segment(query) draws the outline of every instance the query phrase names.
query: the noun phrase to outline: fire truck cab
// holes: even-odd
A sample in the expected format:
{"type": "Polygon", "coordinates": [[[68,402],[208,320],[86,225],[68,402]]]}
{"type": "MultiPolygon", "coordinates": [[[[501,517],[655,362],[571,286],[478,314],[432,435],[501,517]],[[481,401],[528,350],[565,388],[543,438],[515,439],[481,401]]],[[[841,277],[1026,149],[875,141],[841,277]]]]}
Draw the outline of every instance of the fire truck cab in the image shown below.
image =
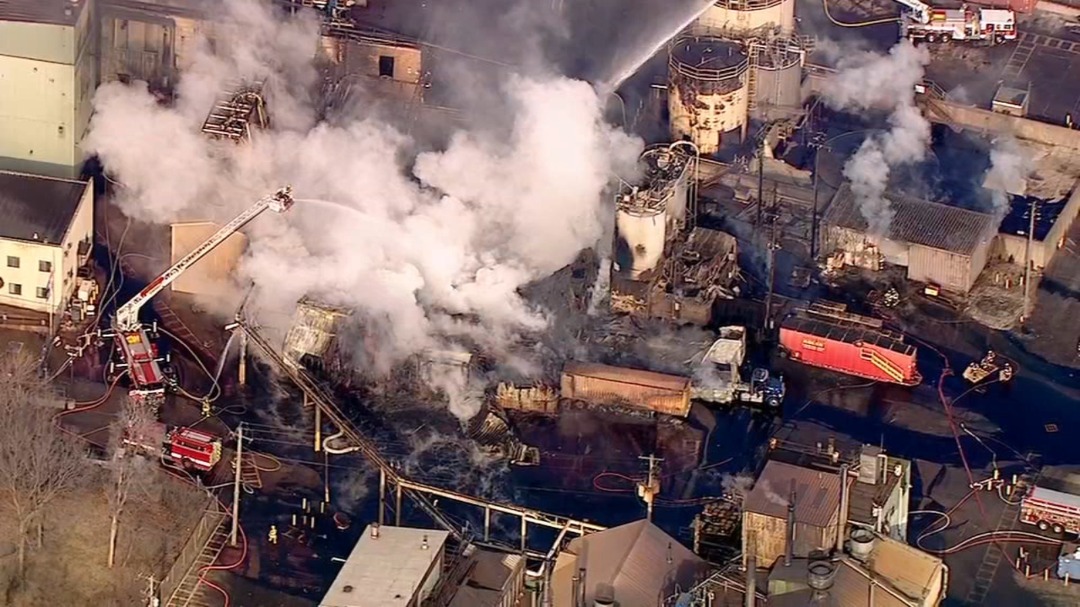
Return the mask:
{"type": "Polygon", "coordinates": [[[1034,486],[1028,494],[1022,500],[1019,520],[1024,523],[1037,526],[1041,531],[1051,531],[1056,534],[1070,533],[1080,535],[1080,496],[1053,490],[1038,486],[1034,486]]]}

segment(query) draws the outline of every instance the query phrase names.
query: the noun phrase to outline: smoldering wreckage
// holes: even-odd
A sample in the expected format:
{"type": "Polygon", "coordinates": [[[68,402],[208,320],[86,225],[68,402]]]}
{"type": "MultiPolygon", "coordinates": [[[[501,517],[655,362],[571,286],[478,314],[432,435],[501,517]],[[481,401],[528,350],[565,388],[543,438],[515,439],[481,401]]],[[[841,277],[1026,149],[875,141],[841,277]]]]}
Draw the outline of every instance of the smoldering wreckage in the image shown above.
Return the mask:
{"type": "MultiPolygon", "coordinates": [[[[171,394],[190,395],[165,343],[183,342],[159,311],[162,331],[143,308],[202,260],[219,259],[225,243],[243,229],[248,247],[228,263],[223,288],[190,299],[233,331],[210,378],[215,390],[269,403],[246,421],[255,435],[301,437],[327,458],[324,506],[337,507],[333,528],[349,528],[347,512],[369,515],[349,494],[378,493],[378,517],[412,518],[402,505],[404,494],[463,546],[519,539],[521,553],[535,557],[525,529],[531,523],[573,535],[602,530],[598,525],[517,505],[528,481],[556,491],[606,490],[599,479],[620,476],[652,512],[660,494],[692,497],[709,451],[710,417],[743,405],[772,419],[788,399],[787,362],[899,386],[919,386],[918,349],[883,321],[825,300],[773,302],[777,241],[759,242],[778,213],[775,202],[750,239],[742,237],[735,212],[715,222],[715,208],[699,209],[719,163],[705,158],[746,137],[752,116],[770,104],[767,94],[747,91],[747,44],[783,49],[774,65],[803,65],[796,38],[734,41],[694,29],[670,48],[669,125],[680,141],[651,144],[606,120],[607,100],[592,84],[543,70],[500,76],[505,106],[465,108],[508,130],[466,121],[433,144],[387,107],[342,108],[341,86],[325,86],[347,55],[311,11],[285,17],[254,1],[226,1],[221,32],[244,31],[195,45],[169,99],[142,83],[110,82],[98,87],[85,147],[106,167],[109,205],[133,221],[159,225],[208,220],[221,229],[172,258],[174,263],[116,308],[112,325],[68,350],[82,354],[95,339],[109,341],[109,380],[129,386],[129,396],[158,414],[171,394]],[[329,456],[364,470],[352,489],[330,482],[329,456]],[[729,51],[723,75],[684,63],[718,48],[729,51]],[[490,521],[492,511],[520,517],[521,530],[490,521]],[[265,376],[283,378],[277,396],[266,393],[265,376]],[[478,512],[438,505],[433,498],[480,507],[478,512]],[[236,386],[225,363],[239,353],[236,386]],[[768,255],[765,274],[747,259],[768,255]],[[647,478],[636,474],[641,456],[649,462],[647,478]],[[467,521],[465,532],[446,513],[467,521]]],[[[825,217],[823,275],[904,262],[910,279],[951,290],[966,290],[981,270],[968,250],[967,273],[950,284],[919,273],[917,247],[935,247],[911,220],[891,176],[927,157],[933,131],[916,98],[930,54],[904,40],[887,53],[845,52],[816,98],[826,107],[878,119],[887,127],[870,133],[843,164],[844,183],[825,217]]],[[[210,487],[244,473],[243,441],[230,434],[159,422],[124,441],[202,478],[210,487]]],[[[991,235],[1009,210],[1008,194],[1022,194],[1029,167],[1013,139],[1000,138],[988,150],[991,205],[966,218],[991,235]]],[[[725,475],[710,526],[727,528],[749,490],[725,475]]],[[[964,375],[971,383],[1014,376],[1015,364],[991,352],[964,375]]],[[[306,3],[328,13],[338,29],[361,4],[306,3]]],[[[431,75],[407,67],[418,98],[426,94],[431,75]]],[[[769,494],[768,501],[794,508],[795,498],[769,494]]],[[[894,288],[882,300],[895,307],[900,296],[894,288]]],[[[758,216],[767,202],[759,185],[758,216]]],[[[365,538],[382,538],[378,525],[365,538]]],[[[805,106],[795,127],[805,127],[805,106]]]]}

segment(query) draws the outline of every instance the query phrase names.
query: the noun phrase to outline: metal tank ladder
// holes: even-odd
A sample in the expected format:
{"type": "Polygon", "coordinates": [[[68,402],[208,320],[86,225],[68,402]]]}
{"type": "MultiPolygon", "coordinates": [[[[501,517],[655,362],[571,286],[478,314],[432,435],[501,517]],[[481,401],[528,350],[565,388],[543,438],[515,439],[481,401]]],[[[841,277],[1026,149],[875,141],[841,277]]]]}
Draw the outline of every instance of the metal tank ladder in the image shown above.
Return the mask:
{"type": "Polygon", "coordinates": [[[747,73],[747,91],[748,111],[751,112],[755,111],[757,107],[757,74],[760,58],[760,54],[763,50],[764,42],[754,38],[749,40],[748,47],[749,57],[747,73]]]}
{"type": "Polygon", "coordinates": [[[214,564],[227,543],[229,539],[230,531],[228,523],[231,519],[227,516],[222,518],[200,553],[192,563],[182,580],[164,604],[165,607],[212,607],[215,602],[206,600],[204,595],[203,572],[205,568],[214,564]]]}

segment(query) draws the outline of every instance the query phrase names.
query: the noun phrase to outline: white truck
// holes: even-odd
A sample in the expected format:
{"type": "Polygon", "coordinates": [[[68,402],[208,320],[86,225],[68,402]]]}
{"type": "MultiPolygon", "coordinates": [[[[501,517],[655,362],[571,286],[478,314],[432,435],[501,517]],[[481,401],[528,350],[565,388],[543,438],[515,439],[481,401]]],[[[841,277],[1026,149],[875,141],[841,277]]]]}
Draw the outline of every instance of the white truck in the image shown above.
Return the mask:
{"type": "Polygon", "coordinates": [[[740,326],[726,326],[719,329],[719,337],[706,352],[692,379],[691,397],[703,401],[723,404],[736,403],[763,404],[772,409],[780,408],[787,389],[781,377],[772,376],[766,368],[756,368],[752,370],[749,383],[743,380],[741,371],[746,355],[746,329],[740,326]]]}
{"type": "Polygon", "coordinates": [[[933,8],[919,0],[895,0],[909,9],[901,13],[901,31],[903,36],[913,41],[925,41],[929,43],[960,41],[982,41],[991,44],[997,44],[1017,39],[1016,14],[1012,10],[1000,9],[972,8],[964,4],[958,9],[943,9],[933,8]]]}

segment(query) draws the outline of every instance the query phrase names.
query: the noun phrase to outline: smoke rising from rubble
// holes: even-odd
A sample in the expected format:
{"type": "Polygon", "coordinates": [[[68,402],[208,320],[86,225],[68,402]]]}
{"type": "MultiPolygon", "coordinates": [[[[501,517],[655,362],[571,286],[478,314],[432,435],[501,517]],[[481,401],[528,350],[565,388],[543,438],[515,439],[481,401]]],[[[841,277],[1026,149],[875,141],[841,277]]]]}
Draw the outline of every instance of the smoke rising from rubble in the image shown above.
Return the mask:
{"type": "Polygon", "coordinates": [[[891,169],[922,160],[928,149],[932,127],[915,105],[914,86],[923,80],[924,67],[929,61],[929,53],[905,40],[894,46],[886,55],[866,51],[849,56],[839,62],[837,74],[830,79],[823,92],[823,98],[828,105],[838,110],[861,111],[874,110],[888,112],[888,130],[870,134],[846,164],[843,170],[861,213],[867,222],[869,235],[886,236],[895,214],[885,196],[891,169]]]}
{"type": "MultiPolygon", "coordinates": [[[[283,221],[266,216],[251,224],[252,239],[239,273],[256,284],[257,307],[287,316],[301,295],[356,309],[377,346],[377,359],[367,362],[381,372],[422,349],[446,347],[461,338],[500,351],[521,331],[543,330],[548,321],[543,310],[532,308],[517,292],[521,286],[558,270],[599,239],[611,175],[634,176],[643,143],[602,122],[603,103],[589,84],[554,75],[504,77],[502,94],[512,111],[510,132],[457,132],[444,149],[414,152],[414,142],[393,125],[366,116],[341,124],[314,124],[315,108],[311,85],[319,80],[313,61],[318,42],[318,25],[311,17],[287,18],[252,0],[225,1],[223,19],[243,35],[201,44],[182,76],[173,108],[160,105],[143,85],[106,84],[99,88],[86,149],[100,157],[112,175],[125,185],[116,202],[132,218],[159,223],[187,220],[227,220],[266,194],[290,183],[299,202],[283,221]],[[267,79],[266,93],[273,130],[257,133],[243,146],[206,139],[198,130],[216,95],[234,79],[267,79]],[[304,199],[328,200],[348,208],[348,212],[304,199]]],[[[458,407],[454,413],[471,417],[473,407],[458,407]]]]}
{"type": "Polygon", "coordinates": [[[1009,194],[1024,196],[1027,189],[1027,178],[1033,168],[1033,163],[1030,150],[1026,150],[1018,141],[1010,137],[1001,137],[993,140],[990,152],[990,165],[984,179],[984,187],[989,191],[993,206],[991,211],[995,216],[1002,217],[1007,214],[1010,206],[1009,201],[1009,194]]]}

